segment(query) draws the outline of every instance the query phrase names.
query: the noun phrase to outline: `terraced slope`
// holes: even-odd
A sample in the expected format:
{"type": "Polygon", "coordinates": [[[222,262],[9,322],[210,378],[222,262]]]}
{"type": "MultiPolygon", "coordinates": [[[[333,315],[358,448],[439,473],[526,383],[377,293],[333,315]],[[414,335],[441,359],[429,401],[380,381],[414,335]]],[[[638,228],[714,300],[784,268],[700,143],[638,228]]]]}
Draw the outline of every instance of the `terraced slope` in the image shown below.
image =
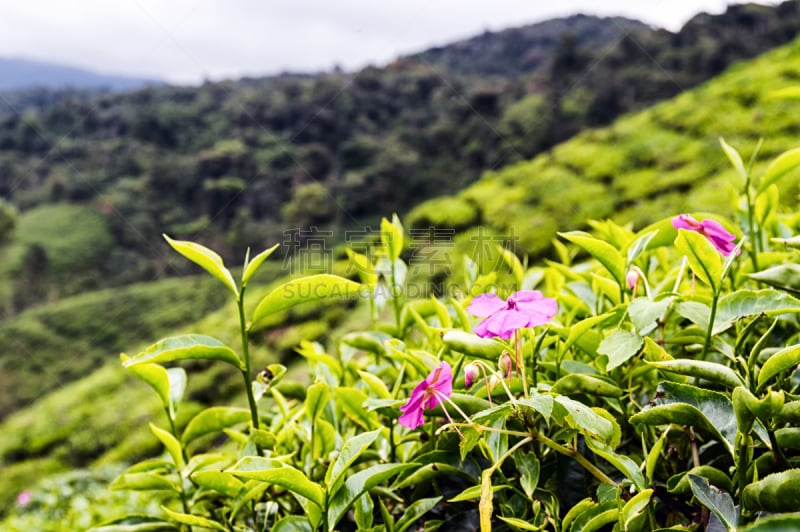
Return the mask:
{"type": "MultiPolygon", "coordinates": [[[[608,218],[640,227],[664,215],[690,210],[703,210],[725,214],[731,212],[733,172],[719,145],[718,138],[723,137],[748,159],[761,137],[764,142],[754,169],[756,176],[770,158],[783,151],[800,145],[800,101],[774,97],[775,90],[800,84],[800,44],[800,39],[750,62],[738,64],[710,82],[642,112],[623,117],[609,127],[588,131],[531,160],[486,173],[475,183],[455,195],[425,202],[412,211],[409,220],[414,227],[455,227],[464,232],[481,224],[505,234],[512,232],[520,237],[518,252],[537,257],[545,255],[557,230],[577,229],[587,220],[608,218]]],[[[800,175],[790,175],[781,183],[783,198],[795,197],[800,189],[800,175]]]]}

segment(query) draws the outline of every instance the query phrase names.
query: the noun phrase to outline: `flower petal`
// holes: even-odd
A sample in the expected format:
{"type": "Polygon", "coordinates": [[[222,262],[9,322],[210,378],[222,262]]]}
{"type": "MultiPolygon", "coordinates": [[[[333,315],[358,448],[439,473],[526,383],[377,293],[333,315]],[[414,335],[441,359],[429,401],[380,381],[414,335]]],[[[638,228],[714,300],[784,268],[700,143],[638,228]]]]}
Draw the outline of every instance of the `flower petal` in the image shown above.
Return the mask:
{"type": "Polygon", "coordinates": [[[399,417],[398,421],[401,425],[410,429],[415,429],[420,426],[424,424],[423,410],[420,408],[416,408],[408,411],[399,417]]]}
{"type": "MultiPolygon", "coordinates": [[[[522,301],[517,303],[517,309],[525,314],[529,315],[532,319],[535,314],[537,317],[537,322],[539,320],[538,316],[544,316],[546,322],[555,315],[558,309],[558,305],[555,299],[549,298],[542,298],[535,301],[522,301]]],[[[537,323],[538,326],[542,323],[537,323]]],[[[532,327],[535,325],[528,325],[532,327]]]]}
{"type": "Polygon", "coordinates": [[[507,303],[494,294],[486,293],[473,298],[467,310],[474,315],[480,317],[487,317],[507,307],[507,303]]]}
{"type": "Polygon", "coordinates": [[[452,367],[446,362],[442,362],[437,370],[439,372],[437,380],[434,382],[430,382],[430,387],[436,390],[436,392],[448,397],[452,394],[452,367]]]}
{"type": "Polygon", "coordinates": [[[520,328],[527,327],[529,323],[529,318],[526,314],[515,309],[509,309],[498,312],[487,318],[474,329],[475,333],[483,337],[499,337],[506,340],[510,338],[515,330],[520,328]]]}
{"type": "Polygon", "coordinates": [[[700,230],[701,224],[691,216],[687,214],[680,214],[680,215],[672,219],[672,224],[675,229],[684,229],[696,231],[700,230]]]}
{"type": "Polygon", "coordinates": [[[526,302],[530,302],[540,300],[544,298],[541,292],[537,290],[521,290],[512,294],[509,298],[509,302],[513,301],[517,303],[526,302]]]}

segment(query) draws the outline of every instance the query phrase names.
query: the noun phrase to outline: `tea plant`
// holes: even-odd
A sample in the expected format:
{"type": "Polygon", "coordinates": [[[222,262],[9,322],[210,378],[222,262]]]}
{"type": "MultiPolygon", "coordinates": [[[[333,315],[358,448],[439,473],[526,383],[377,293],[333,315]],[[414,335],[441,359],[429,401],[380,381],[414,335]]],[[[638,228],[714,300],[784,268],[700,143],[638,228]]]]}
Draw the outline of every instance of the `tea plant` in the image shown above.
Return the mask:
{"type": "Polygon", "coordinates": [[[195,243],[166,239],[174,249],[224,283],[237,304],[240,342],[237,350],[212,337],[195,334],[164,339],[133,357],[122,356],[123,365],[153,388],[162,401],[166,423],[149,425],[166,454],[131,466],[110,487],[148,492],[161,503],[162,514],[125,516],[97,527],[97,531],[148,530],[379,530],[391,532],[447,527],[488,530],[628,531],[709,529],[760,530],[799,526],[800,442],[800,349],[797,215],[780,213],[777,181],[800,165],[800,150],[780,154],[756,180],[735,149],[721,142],[742,182],[737,224],[705,213],[678,214],[635,232],[611,221],[589,222],[593,232],[563,232],[553,244],[558,259],[528,269],[509,249],[494,249],[497,262],[465,260],[464,274],[443,297],[407,298],[407,242],[399,219],[382,220],[379,245],[372,256],[351,250],[347,255],[361,282],[329,274],[294,278],[272,290],[247,317],[245,299],[248,282],[277,245],[246,261],[238,284],[216,253],[195,243]],[[285,367],[274,363],[257,372],[250,355],[251,336],[268,317],[300,304],[332,298],[366,298],[371,309],[363,330],[346,334],[329,347],[305,340],[296,351],[309,381],[292,385],[285,367]],[[179,427],[176,416],[189,375],[177,363],[189,359],[229,364],[241,373],[246,407],[212,405],[179,427]]]}

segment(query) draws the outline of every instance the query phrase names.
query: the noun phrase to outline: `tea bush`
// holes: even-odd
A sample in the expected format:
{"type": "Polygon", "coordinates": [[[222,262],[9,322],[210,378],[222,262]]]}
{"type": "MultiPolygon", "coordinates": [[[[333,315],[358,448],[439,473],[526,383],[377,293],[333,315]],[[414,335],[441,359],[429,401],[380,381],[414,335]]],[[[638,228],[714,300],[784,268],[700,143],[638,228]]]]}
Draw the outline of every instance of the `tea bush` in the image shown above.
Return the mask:
{"type": "Polygon", "coordinates": [[[196,243],[167,239],[172,248],[222,282],[235,304],[239,327],[225,342],[199,332],[160,340],[134,356],[121,355],[123,366],[151,386],[164,411],[163,419],[149,426],[165,453],[130,466],[112,482],[110,489],[149,493],[159,502],[96,526],[98,532],[130,530],[386,530],[453,528],[491,530],[767,530],[796,526],[800,477],[800,349],[797,214],[780,211],[778,184],[800,165],[800,149],[782,153],[752,173],[758,150],[747,165],[734,148],[721,140],[739,195],[732,220],[700,212],[663,218],[637,231],[610,221],[589,221],[590,231],[561,232],[553,247],[558,258],[530,268],[498,243],[463,261],[460,280],[449,279],[439,297],[411,297],[409,241],[397,216],[381,222],[380,241],[369,253],[347,252],[356,280],[329,274],[302,276],[277,284],[254,304],[245,301],[250,279],[278,246],[246,259],[238,282],[216,253],[196,243]],[[328,347],[305,340],[297,350],[303,375],[297,381],[282,364],[252,367],[250,334],[291,309],[337,299],[366,300],[362,330],[346,334],[328,347]],[[228,366],[241,376],[242,404],[211,405],[179,423],[186,386],[193,376],[183,368],[189,359],[228,366]]]}

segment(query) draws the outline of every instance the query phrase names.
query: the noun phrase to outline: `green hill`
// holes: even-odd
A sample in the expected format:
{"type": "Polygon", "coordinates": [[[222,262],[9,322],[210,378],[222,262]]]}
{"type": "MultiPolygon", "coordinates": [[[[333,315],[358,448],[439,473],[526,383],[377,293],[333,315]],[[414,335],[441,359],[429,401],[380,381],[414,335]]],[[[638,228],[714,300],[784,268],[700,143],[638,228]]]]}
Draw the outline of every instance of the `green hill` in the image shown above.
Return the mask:
{"type": "Polygon", "coordinates": [[[283,240],[287,229],[314,226],[340,232],[374,223],[383,213],[407,211],[424,199],[455,191],[476,180],[484,170],[527,159],[589,126],[606,124],[621,114],[647,106],[706,80],[736,60],[753,56],[792,38],[800,28],[800,2],[793,0],[774,7],[751,5],[732,6],[722,15],[699,15],[676,34],[624,19],[574,16],[496,32],[404,57],[384,67],[313,75],[289,75],[207,84],[197,87],[155,87],[124,94],[30,91],[4,95],[0,111],[0,197],[11,202],[21,213],[15,249],[4,262],[18,284],[0,271],[0,312],[9,315],[35,304],[95,288],[114,286],[187,273],[163,262],[163,249],[153,245],[162,232],[202,241],[216,249],[229,261],[240,259],[246,247],[283,240]],[[103,232],[92,273],[73,277],[56,250],[26,238],[30,213],[38,213],[38,227],[53,240],[63,233],[62,219],[41,210],[53,207],[62,215],[65,204],[75,204],[96,211],[92,228],[83,225],[77,237],[103,232]],[[25,278],[42,280],[28,290],[25,278]]]}
{"type": "MultiPolygon", "coordinates": [[[[640,227],[671,213],[702,210],[729,214],[733,211],[729,191],[732,172],[717,140],[722,136],[748,158],[760,139],[765,139],[758,159],[764,161],[787,149],[800,145],[800,122],[797,118],[800,102],[770,97],[773,91],[796,85],[800,79],[800,40],[754,60],[740,64],[708,83],[645,111],[622,118],[609,127],[585,132],[532,160],[485,173],[481,179],[456,195],[424,202],[410,213],[409,222],[414,227],[456,227],[463,231],[481,224],[500,232],[520,236],[518,253],[540,258],[547,254],[556,231],[582,227],[587,219],[608,218],[640,227]]],[[[796,197],[800,189],[800,176],[792,175],[781,184],[784,197],[796,197]]]]}

